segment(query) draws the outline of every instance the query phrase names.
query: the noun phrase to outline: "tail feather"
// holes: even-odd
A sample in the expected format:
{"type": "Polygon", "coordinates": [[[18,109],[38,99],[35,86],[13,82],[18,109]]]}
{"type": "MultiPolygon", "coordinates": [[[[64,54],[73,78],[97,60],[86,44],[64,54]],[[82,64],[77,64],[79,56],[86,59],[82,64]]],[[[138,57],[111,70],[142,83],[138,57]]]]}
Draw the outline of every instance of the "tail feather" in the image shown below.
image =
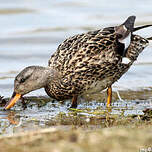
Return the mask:
{"type": "Polygon", "coordinates": [[[129,16],[126,21],[121,25],[124,25],[128,30],[132,31],[134,29],[133,26],[134,28],[134,24],[136,17],[137,16],[129,16]]]}
{"type": "Polygon", "coordinates": [[[134,28],[133,31],[134,32],[139,30],[145,28],[152,26],[152,24],[148,24],[150,25],[145,25],[134,28]]]}
{"type": "MultiPolygon", "coordinates": [[[[147,24],[149,25],[145,25],[137,27],[133,29],[133,32],[140,30],[144,28],[151,27],[152,25],[152,24],[147,24]]],[[[148,40],[152,40],[152,37],[147,37],[149,38],[145,38],[148,40]]]]}
{"type": "Polygon", "coordinates": [[[150,38],[145,38],[148,40],[152,40],[152,37],[148,37],[150,38]]]}

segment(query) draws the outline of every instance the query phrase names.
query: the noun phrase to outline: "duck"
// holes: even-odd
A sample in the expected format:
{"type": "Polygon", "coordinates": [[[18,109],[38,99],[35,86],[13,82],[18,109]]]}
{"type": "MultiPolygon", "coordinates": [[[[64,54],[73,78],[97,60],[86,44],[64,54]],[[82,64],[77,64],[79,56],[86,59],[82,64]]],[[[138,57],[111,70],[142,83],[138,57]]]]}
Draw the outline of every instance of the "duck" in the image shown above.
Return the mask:
{"type": "Polygon", "coordinates": [[[106,89],[107,91],[107,107],[111,106],[112,98],[112,86],[116,81],[120,79],[123,74],[126,73],[142,51],[148,46],[150,38],[144,38],[138,35],[134,34],[135,31],[148,27],[152,25],[146,25],[138,27],[134,27],[136,16],[129,16],[123,23],[117,26],[113,26],[80,34],[75,35],[66,39],[60,44],[55,52],[49,60],[47,67],[37,66],[30,66],[25,68],[15,77],[14,84],[14,90],[11,99],[7,103],[4,108],[5,110],[9,109],[14,106],[15,103],[25,95],[32,91],[42,88],[44,88],[48,96],[57,100],[62,101],[68,99],[72,99],[71,108],[77,108],[77,102],[78,96],[85,94],[90,94],[100,92],[106,89]]]}

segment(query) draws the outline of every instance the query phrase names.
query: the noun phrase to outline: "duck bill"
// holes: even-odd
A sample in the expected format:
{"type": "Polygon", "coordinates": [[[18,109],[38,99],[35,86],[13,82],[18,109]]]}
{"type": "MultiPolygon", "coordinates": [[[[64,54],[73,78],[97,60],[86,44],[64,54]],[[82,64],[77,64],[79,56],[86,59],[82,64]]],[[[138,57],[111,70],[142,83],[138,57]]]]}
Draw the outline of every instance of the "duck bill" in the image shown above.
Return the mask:
{"type": "Polygon", "coordinates": [[[14,106],[15,103],[21,98],[21,94],[16,93],[14,92],[11,98],[5,106],[5,110],[7,110],[14,106]]]}

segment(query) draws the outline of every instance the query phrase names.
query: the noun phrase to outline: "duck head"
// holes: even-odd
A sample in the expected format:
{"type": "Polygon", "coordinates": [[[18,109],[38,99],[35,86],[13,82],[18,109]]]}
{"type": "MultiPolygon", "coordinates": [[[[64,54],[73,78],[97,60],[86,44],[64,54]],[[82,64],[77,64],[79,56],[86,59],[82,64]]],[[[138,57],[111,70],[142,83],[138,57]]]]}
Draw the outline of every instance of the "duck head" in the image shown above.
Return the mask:
{"type": "Polygon", "coordinates": [[[51,79],[53,76],[53,71],[49,68],[38,66],[29,66],[31,67],[27,67],[20,72],[16,77],[14,81],[14,90],[13,94],[11,98],[8,102],[5,107],[6,110],[11,108],[22,96],[28,93],[37,89],[38,89],[42,88],[46,86],[48,81],[51,81],[51,79]]]}

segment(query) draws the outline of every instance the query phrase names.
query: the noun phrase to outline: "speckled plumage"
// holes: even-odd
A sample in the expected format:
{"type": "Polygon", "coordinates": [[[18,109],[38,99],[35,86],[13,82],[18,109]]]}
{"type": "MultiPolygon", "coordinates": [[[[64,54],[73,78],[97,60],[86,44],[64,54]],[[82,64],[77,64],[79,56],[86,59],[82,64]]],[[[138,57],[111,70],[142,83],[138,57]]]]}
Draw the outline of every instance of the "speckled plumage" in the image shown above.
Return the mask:
{"type": "Polygon", "coordinates": [[[118,26],[105,28],[102,30],[97,30],[88,32],[83,34],[79,34],[74,36],[67,39],[61,44],[59,46],[56,51],[52,56],[49,61],[49,67],[31,66],[27,67],[20,72],[16,77],[14,83],[14,91],[10,101],[6,104],[5,109],[9,109],[21,98],[26,94],[36,89],[45,88],[46,93],[50,96],[58,100],[62,100],[72,98],[72,106],[70,107],[77,108],[77,99],[78,95],[84,94],[95,93],[99,92],[107,88],[107,107],[110,106],[112,99],[112,90],[111,85],[116,81],[126,72],[137,58],[138,56],[148,44],[151,37],[146,39],[132,33],[138,30],[152,25],[147,25],[134,28],[135,16],[130,16],[124,23],[118,26]]]}
{"type": "Polygon", "coordinates": [[[148,40],[141,37],[137,35],[132,34],[131,38],[131,42],[125,54],[123,56],[124,45],[118,42],[117,35],[115,31],[115,27],[109,27],[102,30],[97,30],[81,34],[76,35],[67,39],[62,43],[59,46],[56,51],[52,56],[49,61],[49,66],[58,72],[59,79],[54,83],[50,82],[45,88],[48,95],[59,100],[70,98],[75,95],[79,95],[85,93],[91,93],[95,92],[100,91],[109,87],[116,81],[126,72],[127,72],[130,67],[137,58],[138,56],[148,44],[148,40]],[[127,64],[122,64],[122,59],[124,56],[130,59],[132,61],[127,64]]]}

